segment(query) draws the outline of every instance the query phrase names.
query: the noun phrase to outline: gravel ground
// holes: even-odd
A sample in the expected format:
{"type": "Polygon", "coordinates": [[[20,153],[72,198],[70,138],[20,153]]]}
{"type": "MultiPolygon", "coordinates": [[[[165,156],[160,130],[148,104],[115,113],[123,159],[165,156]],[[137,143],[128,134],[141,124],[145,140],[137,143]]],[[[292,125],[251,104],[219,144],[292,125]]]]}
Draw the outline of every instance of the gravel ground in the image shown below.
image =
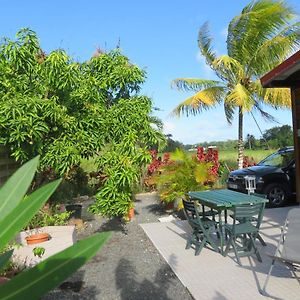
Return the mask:
{"type": "Polygon", "coordinates": [[[102,218],[97,218],[88,222],[88,226],[84,230],[79,233],[79,238],[98,232],[110,230],[112,234],[110,239],[102,248],[97,255],[86,264],[81,269],[58,288],[48,294],[43,298],[44,300],[63,299],[107,299],[111,300],[116,299],[128,299],[132,300],[139,299],[154,299],[191,300],[193,299],[186,288],[182,284],[148,238],[142,229],[138,224],[152,222],[157,222],[159,217],[166,215],[158,204],[156,193],[137,194],[135,206],[135,218],[129,223],[125,224],[118,220],[106,220],[102,218]]]}

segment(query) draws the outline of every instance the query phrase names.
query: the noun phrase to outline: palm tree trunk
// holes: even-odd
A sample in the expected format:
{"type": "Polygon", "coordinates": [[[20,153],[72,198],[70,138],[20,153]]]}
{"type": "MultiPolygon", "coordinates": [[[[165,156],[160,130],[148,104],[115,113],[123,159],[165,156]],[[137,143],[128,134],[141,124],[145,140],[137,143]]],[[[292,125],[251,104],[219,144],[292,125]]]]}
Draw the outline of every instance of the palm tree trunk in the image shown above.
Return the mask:
{"type": "Polygon", "coordinates": [[[238,167],[239,169],[243,168],[243,153],[244,149],[243,140],[243,114],[242,109],[243,108],[239,107],[238,128],[238,167]]]}

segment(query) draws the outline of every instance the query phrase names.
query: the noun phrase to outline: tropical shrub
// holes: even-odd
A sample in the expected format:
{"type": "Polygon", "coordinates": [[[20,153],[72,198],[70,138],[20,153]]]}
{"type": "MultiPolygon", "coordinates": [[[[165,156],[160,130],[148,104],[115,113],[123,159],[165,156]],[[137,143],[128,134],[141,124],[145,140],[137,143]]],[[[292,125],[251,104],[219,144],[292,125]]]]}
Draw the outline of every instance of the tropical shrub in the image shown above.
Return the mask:
{"type": "Polygon", "coordinates": [[[100,171],[105,179],[96,196],[95,204],[91,206],[90,210],[94,213],[98,213],[109,216],[126,216],[128,211],[133,205],[133,193],[134,185],[138,183],[145,167],[150,161],[150,156],[148,152],[149,145],[156,143],[160,140],[163,141],[163,137],[162,133],[152,127],[152,119],[150,115],[152,107],[152,103],[148,97],[136,97],[126,100],[122,99],[107,111],[107,121],[106,125],[109,130],[109,134],[105,137],[107,142],[106,146],[101,153],[97,162],[100,171]]]}
{"type": "MultiPolygon", "coordinates": [[[[86,261],[97,253],[108,237],[110,233],[106,233],[96,234],[79,242],[63,251],[52,256],[32,268],[20,273],[4,284],[0,285],[0,291],[1,299],[5,300],[30,299],[40,299],[41,296],[61,283],[74,272],[83,265],[86,261]]],[[[38,158],[34,158],[15,172],[0,190],[0,197],[2,200],[0,203],[0,211],[1,215],[0,226],[1,227],[0,236],[0,269],[3,269],[9,261],[13,253],[13,249],[6,251],[5,250],[9,242],[13,240],[16,234],[27,224],[58,186],[61,180],[56,180],[41,187],[29,195],[25,196],[33,178],[38,164],[38,158]]]]}
{"type": "Polygon", "coordinates": [[[141,173],[141,165],[145,165],[151,160],[148,153],[145,149],[136,147],[136,136],[128,134],[127,139],[128,143],[126,148],[123,144],[112,144],[99,158],[99,167],[106,177],[106,179],[102,187],[96,195],[96,201],[89,209],[94,213],[98,213],[109,216],[126,216],[128,211],[133,205],[133,185],[138,183],[141,173]]]}
{"type": "Polygon", "coordinates": [[[204,190],[209,188],[216,179],[216,176],[211,171],[213,164],[199,159],[195,156],[191,156],[182,150],[177,149],[174,153],[171,154],[170,162],[160,169],[160,174],[156,174],[156,181],[157,187],[161,200],[166,203],[175,201],[177,198],[184,197],[189,191],[198,190],[204,190]]]}

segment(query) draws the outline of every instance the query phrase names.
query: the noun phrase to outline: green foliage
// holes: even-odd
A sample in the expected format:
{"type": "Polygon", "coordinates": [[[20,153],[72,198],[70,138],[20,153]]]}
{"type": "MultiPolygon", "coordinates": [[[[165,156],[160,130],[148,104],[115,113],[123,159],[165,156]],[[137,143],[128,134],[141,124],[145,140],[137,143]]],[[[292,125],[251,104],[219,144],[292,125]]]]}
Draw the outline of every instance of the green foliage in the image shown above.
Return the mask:
{"type": "MultiPolygon", "coordinates": [[[[87,62],[77,63],[62,50],[55,50],[48,54],[44,53],[41,49],[36,34],[28,29],[21,29],[16,36],[16,40],[5,39],[0,46],[0,145],[10,146],[12,156],[21,162],[40,154],[41,158],[40,165],[41,180],[36,180],[35,185],[39,186],[46,178],[56,178],[64,175],[65,190],[71,189],[72,180],[67,180],[72,176],[73,168],[80,165],[81,160],[105,154],[114,145],[120,148],[124,148],[126,160],[130,160],[135,169],[141,169],[145,163],[144,153],[147,147],[154,144],[161,148],[164,143],[164,138],[159,120],[151,115],[152,109],[152,104],[149,98],[137,95],[145,78],[145,71],[130,63],[128,58],[121,54],[119,49],[105,53],[99,52],[87,62]]],[[[121,184],[115,198],[120,200],[121,204],[127,203],[132,190],[128,185],[125,190],[121,184]]],[[[101,172],[107,172],[110,163],[109,176],[113,176],[111,171],[122,172],[124,167],[120,167],[115,159],[108,159],[101,172]]],[[[140,173],[134,171],[134,175],[125,174],[122,178],[129,186],[135,182],[140,173]]],[[[106,185],[102,195],[109,198],[113,190],[112,185],[106,185]],[[111,190],[107,193],[110,186],[111,190]]],[[[105,210],[109,214],[123,213],[125,208],[124,204],[122,209],[112,208],[112,212],[105,210]]],[[[123,156],[118,150],[113,149],[118,155],[123,156]]],[[[105,198],[106,202],[111,200],[105,198]]]]}
{"type": "Polygon", "coordinates": [[[98,52],[91,60],[88,64],[88,69],[91,70],[94,76],[93,81],[91,84],[102,92],[102,98],[105,99],[105,104],[109,107],[118,102],[119,99],[127,99],[131,97],[132,93],[137,93],[140,89],[140,85],[144,82],[145,76],[145,72],[129,62],[127,57],[120,55],[120,49],[113,50],[107,55],[102,52],[98,52]]]}
{"type": "Polygon", "coordinates": [[[119,144],[112,144],[101,156],[98,162],[100,170],[105,174],[106,178],[103,186],[96,195],[96,203],[91,206],[90,210],[95,213],[98,213],[109,216],[125,216],[132,205],[134,184],[138,183],[141,173],[141,165],[145,165],[150,162],[151,158],[147,150],[139,147],[137,148],[138,136],[129,133],[124,136],[125,143],[119,144]]]}
{"type": "Polygon", "coordinates": [[[77,166],[73,166],[68,173],[63,179],[60,185],[53,194],[49,202],[52,204],[71,203],[74,201],[73,199],[81,195],[92,195],[94,190],[88,181],[88,175],[82,168],[77,166]]]}
{"type": "Polygon", "coordinates": [[[60,211],[60,207],[61,206],[58,205],[47,208],[45,207],[40,209],[36,215],[29,222],[23,230],[37,228],[47,226],[56,226],[67,225],[68,219],[70,218],[71,212],[62,212],[60,211]]]}
{"type": "Polygon", "coordinates": [[[156,177],[157,188],[159,192],[161,200],[165,202],[173,202],[177,198],[185,196],[188,191],[197,190],[203,190],[209,188],[209,183],[211,183],[215,178],[209,174],[209,170],[212,165],[213,164],[209,163],[199,162],[195,156],[191,156],[185,152],[179,149],[171,154],[171,162],[167,165],[162,168],[160,174],[157,174],[156,177]]]}
{"type": "Polygon", "coordinates": [[[244,147],[246,149],[254,149],[258,147],[258,142],[255,138],[254,135],[248,134],[247,134],[244,147]]]}
{"type": "Polygon", "coordinates": [[[109,129],[109,135],[106,136],[107,146],[102,152],[99,158],[98,163],[99,169],[106,179],[102,187],[96,195],[96,203],[90,208],[92,212],[110,216],[125,216],[132,205],[133,193],[134,185],[138,183],[144,167],[150,162],[151,158],[148,151],[149,146],[165,139],[162,134],[151,126],[151,102],[149,98],[145,97],[132,97],[130,101],[122,99],[116,104],[108,110],[107,121],[106,125],[109,129]]]}
{"type": "Polygon", "coordinates": [[[268,143],[270,147],[275,148],[280,148],[288,146],[292,146],[294,144],[293,137],[293,132],[291,126],[287,125],[283,125],[283,126],[274,127],[269,129],[264,132],[263,137],[268,143]]]}
{"type": "MultiPolygon", "coordinates": [[[[173,152],[178,148],[183,149],[185,148],[184,144],[178,141],[174,140],[171,138],[172,136],[173,135],[169,134],[167,136],[166,134],[167,140],[167,144],[165,148],[164,147],[164,152],[173,152]]],[[[187,151],[189,149],[188,147],[187,151]]]]}
{"type": "Polygon", "coordinates": [[[40,258],[44,255],[45,251],[45,248],[43,247],[36,247],[32,249],[34,256],[36,256],[40,258]]]}
{"type": "Polygon", "coordinates": [[[82,158],[88,158],[94,156],[105,144],[108,137],[112,134],[109,129],[110,121],[108,111],[113,105],[118,104],[120,99],[130,100],[140,89],[140,85],[144,82],[145,72],[129,62],[128,58],[122,55],[118,49],[107,53],[100,53],[87,62],[81,63],[74,62],[63,50],[55,50],[46,55],[41,49],[36,34],[28,29],[21,29],[16,36],[16,40],[5,39],[0,47],[0,143],[11,147],[13,157],[22,162],[39,154],[41,155],[41,170],[50,167],[62,175],[69,171],[72,166],[79,165],[82,158]]]}
{"type": "Polygon", "coordinates": [[[95,152],[101,144],[101,135],[96,133],[101,131],[101,121],[100,107],[97,114],[94,109],[88,103],[81,100],[80,113],[73,104],[73,93],[78,95],[82,89],[84,75],[80,64],[73,62],[69,56],[62,50],[56,50],[47,55],[41,50],[35,33],[27,29],[18,31],[15,41],[6,38],[0,47],[0,69],[1,73],[0,82],[0,143],[9,146],[13,157],[22,162],[41,153],[41,169],[52,167],[58,174],[64,174],[72,166],[80,163],[81,157],[95,152]],[[91,124],[87,124],[91,118],[95,121],[91,124]]]}
{"type": "MultiPolygon", "coordinates": [[[[44,294],[59,284],[79,268],[90,258],[96,254],[100,248],[108,238],[109,233],[102,233],[93,236],[81,241],[61,252],[52,256],[33,268],[19,274],[6,283],[0,286],[0,291],[1,299],[10,299],[14,300],[21,299],[38,299],[44,294]]],[[[0,225],[2,229],[0,232],[0,251],[3,251],[8,244],[15,236],[30,220],[47,200],[54,191],[60,182],[60,179],[50,183],[38,189],[24,198],[25,194],[29,187],[30,183],[28,179],[33,178],[38,159],[39,158],[35,158],[24,165],[16,172],[0,190],[3,205],[0,208],[1,215],[5,215],[0,219],[0,225]],[[8,199],[12,201],[4,201],[8,199]]],[[[8,262],[12,254],[11,250],[0,255],[0,268],[3,268],[8,262]]]]}

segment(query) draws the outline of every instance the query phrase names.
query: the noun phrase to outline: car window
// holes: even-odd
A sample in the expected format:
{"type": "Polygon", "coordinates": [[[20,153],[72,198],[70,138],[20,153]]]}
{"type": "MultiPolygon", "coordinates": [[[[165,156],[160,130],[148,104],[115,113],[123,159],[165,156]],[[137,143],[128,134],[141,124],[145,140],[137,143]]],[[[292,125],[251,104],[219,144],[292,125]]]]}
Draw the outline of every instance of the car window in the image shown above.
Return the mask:
{"type": "Polygon", "coordinates": [[[277,152],[272,154],[260,162],[258,165],[263,166],[286,167],[291,163],[291,162],[294,158],[294,152],[292,151],[285,152],[281,151],[283,152],[277,152]]]}

